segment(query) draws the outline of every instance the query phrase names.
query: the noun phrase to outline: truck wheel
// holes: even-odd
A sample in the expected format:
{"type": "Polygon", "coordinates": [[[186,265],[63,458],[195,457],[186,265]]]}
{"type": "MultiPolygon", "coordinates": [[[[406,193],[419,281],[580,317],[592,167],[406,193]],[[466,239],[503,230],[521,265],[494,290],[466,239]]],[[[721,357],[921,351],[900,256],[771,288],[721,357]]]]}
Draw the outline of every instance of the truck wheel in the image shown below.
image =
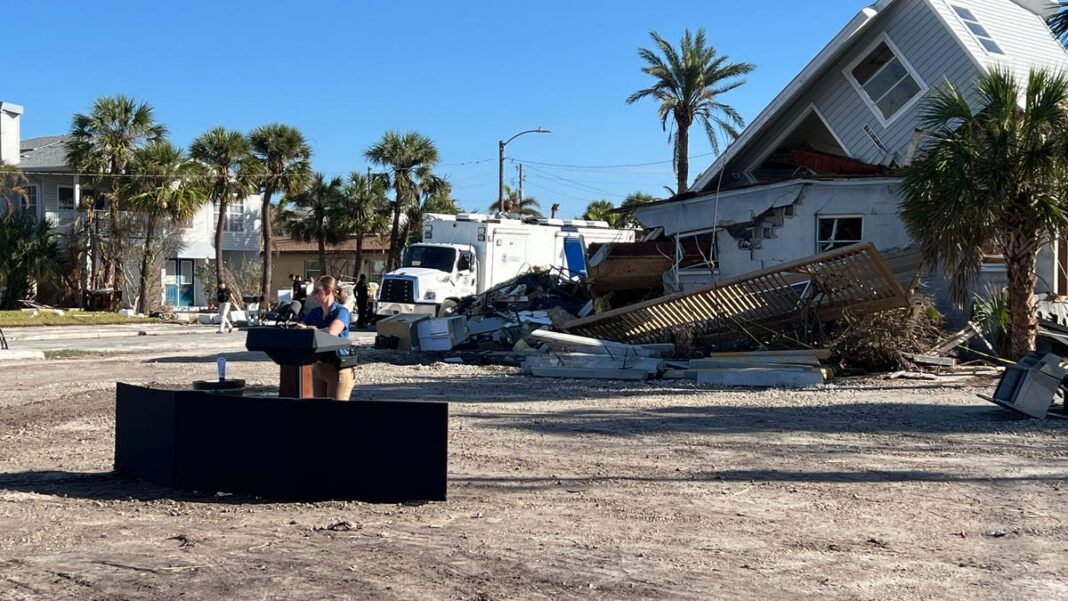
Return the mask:
{"type": "Polygon", "coordinates": [[[450,299],[446,299],[441,305],[438,312],[438,316],[447,316],[453,314],[457,305],[457,301],[450,299]]]}

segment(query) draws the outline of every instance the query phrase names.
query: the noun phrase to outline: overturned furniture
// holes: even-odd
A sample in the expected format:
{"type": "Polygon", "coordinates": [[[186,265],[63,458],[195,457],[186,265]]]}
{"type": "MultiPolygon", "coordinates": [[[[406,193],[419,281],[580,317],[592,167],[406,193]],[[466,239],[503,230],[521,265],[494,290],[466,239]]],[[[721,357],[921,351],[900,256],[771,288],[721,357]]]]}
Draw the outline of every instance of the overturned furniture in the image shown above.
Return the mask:
{"type": "Polygon", "coordinates": [[[1068,373],[1062,365],[1062,358],[1054,354],[1031,353],[1012,366],[1006,368],[992,397],[979,395],[979,397],[1003,407],[1034,418],[1042,419],[1048,416],[1062,417],[1049,411],[1061,388],[1063,380],[1068,373]]]}
{"type": "Polygon", "coordinates": [[[569,322],[565,328],[567,332],[600,339],[637,344],[671,341],[682,330],[691,330],[695,341],[712,346],[739,340],[754,340],[757,335],[785,332],[839,318],[847,311],[857,315],[906,306],[906,294],[872,243],[860,243],[811,257],[735,277],[690,291],[678,293],[569,322]]]}

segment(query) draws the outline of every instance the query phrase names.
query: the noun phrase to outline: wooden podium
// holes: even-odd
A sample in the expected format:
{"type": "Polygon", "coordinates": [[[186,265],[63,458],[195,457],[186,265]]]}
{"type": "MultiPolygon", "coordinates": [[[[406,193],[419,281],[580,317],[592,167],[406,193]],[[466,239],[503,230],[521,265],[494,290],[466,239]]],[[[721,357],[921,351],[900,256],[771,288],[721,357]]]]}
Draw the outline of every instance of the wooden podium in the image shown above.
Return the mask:
{"type": "Polygon", "coordinates": [[[337,336],[333,336],[319,329],[289,329],[273,327],[256,327],[248,329],[246,341],[246,350],[264,352],[280,367],[279,386],[279,396],[290,398],[313,398],[312,365],[325,355],[334,354],[337,350],[349,347],[349,342],[337,336]]]}

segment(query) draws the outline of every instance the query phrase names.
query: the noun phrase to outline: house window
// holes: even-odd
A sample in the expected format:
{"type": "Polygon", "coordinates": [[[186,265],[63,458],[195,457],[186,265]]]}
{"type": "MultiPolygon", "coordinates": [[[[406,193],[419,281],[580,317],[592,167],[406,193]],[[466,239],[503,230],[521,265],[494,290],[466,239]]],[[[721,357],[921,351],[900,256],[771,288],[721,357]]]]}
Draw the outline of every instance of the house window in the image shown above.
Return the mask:
{"type": "Polygon", "coordinates": [[[14,198],[16,203],[20,204],[23,214],[36,219],[38,212],[38,189],[36,185],[22,186],[25,193],[25,198],[19,198],[17,194],[14,198]]]}
{"type": "Polygon", "coordinates": [[[75,211],[75,201],[74,188],[72,187],[58,186],[58,209],[64,211],[75,211]]]}
{"type": "Polygon", "coordinates": [[[972,34],[980,45],[990,54],[994,54],[1005,55],[1002,50],[982,24],[978,20],[972,11],[966,8],[956,6],[952,6],[953,10],[972,34]]]}
{"type": "MultiPolygon", "coordinates": [[[[245,204],[243,200],[233,201],[227,204],[226,214],[226,218],[224,222],[224,232],[244,232],[244,222],[245,204]]],[[[218,224],[219,214],[218,204],[216,201],[213,205],[213,218],[215,223],[218,224]]]]}
{"type": "Polygon", "coordinates": [[[304,260],[305,281],[313,281],[321,275],[321,268],[318,260],[309,260],[304,260]]]}
{"type": "Polygon", "coordinates": [[[818,221],[817,244],[817,252],[825,252],[857,243],[863,241],[862,230],[862,216],[819,216],[818,221]]]}
{"type": "Polygon", "coordinates": [[[895,50],[887,38],[877,44],[870,52],[848,70],[850,78],[885,124],[920,95],[926,88],[912,68],[895,50]]]}

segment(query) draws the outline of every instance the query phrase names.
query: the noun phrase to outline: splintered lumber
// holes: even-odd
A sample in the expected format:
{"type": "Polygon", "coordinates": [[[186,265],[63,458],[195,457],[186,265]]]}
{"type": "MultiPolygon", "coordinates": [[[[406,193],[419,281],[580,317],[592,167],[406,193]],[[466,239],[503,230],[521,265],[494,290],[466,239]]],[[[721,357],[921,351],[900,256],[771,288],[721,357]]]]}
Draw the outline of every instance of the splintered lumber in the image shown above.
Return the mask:
{"type": "Polygon", "coordinates": [[[977,335],[981,334],[980,327],[974,322],[970,322],[966,327],[946,338],[923,354],[927,356],[939,356],[944,354],[957,347],[966,343],[977,335]]]}
{"type": "Polygon", "coordinates": [[[717,341],[750,339],[749,329],[759,326],[761,331],[787,331],[808,319],[827,321],[838,319],[847,310],[856,316],[908,305],[903,290],[872,244],[860,243],[801,260],[790,262],[731,278],[692,290],[673,294],[576,320],[567,324],[566,331],[573,334],[632,344],[649,343],[672,339],[680,330],[690,332],[698,339],[717,341]]]}
{"type": "Polygon", "coordinates": [[[623,357],[615,357],[597,354],[559,353],[551,353],[528,356],[525,362],[525,367],[558,368],[624,369],[639,369],[649,374],[655,374],[663,370],[664,366],[663,360],[656,358],[631,356],[623,357]]]}
{"type": "Polygon", "coordinates": [[[957,361],[951,357],[944,357],[916,354],[905,354],[905,356],[914,362],[921,365],[925,365],[945,367],[951,367],[956,365],[957,361]]]}
{"type": "Polygon", "coordinates": [[[779,367],[784,368],[799,367],[797,368],[812,367],[820,367],[819,361],[815,359],[806,360],[800,359],[785,361],[763,361],[754,359],[740,358],[731,358],[727,359],[692,359],[689,366],[692,369],[737,368],[779,367]]]}
{"type": "Polygon", "coordinates": [[[744,368],[742,369],[700,369],[696,370],[697,383],[716,386],[802,388],[811,387],[823,384],[826,380],[821,369],[813,368],[785,369],[779,368],[744,368]]]}
{"type": "Polygon", "coordinates": [[[642,369],[614,369],[547,367],[531,366],[531,372],[534,376],[560,378],[619,380],[646,380],[650,374],[642,369]]]}
{"type": "Polygon", "coordinates": [[[708,358],[725,358],[748,357],[776,358],[783,357],[791,358],[794,357],[813,357],[820,360],[826,360],[830,358],[831,351],[826,349],[810,349],[806,350],[763,351],[737,352],[716,352],[708,354],[708,358]]]}
{"type": "Polygon", "coordinates": [[[674,352],[674,345],[670,344],[632,345],[586,337],[540,329],[531,332],[528,336],[536,341],[548,344],[552,350],[564,352],[576,352],[617,356],[657,357],[674,352]]]}

